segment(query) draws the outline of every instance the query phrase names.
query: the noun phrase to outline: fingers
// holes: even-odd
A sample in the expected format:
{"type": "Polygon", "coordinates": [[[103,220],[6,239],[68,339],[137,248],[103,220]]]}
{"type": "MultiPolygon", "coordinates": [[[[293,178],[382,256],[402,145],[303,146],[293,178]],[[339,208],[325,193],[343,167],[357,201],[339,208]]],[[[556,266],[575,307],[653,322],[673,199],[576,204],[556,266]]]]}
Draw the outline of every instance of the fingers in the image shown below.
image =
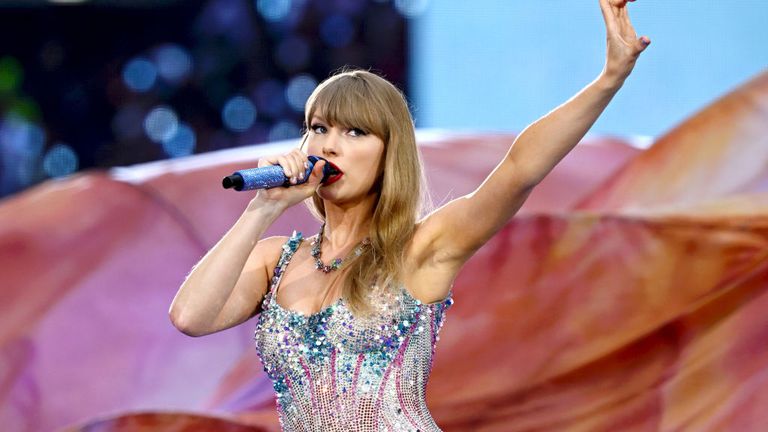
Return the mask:
{"type": "Polygon", "coordinates": [[[627,9],[626,8],[628,2],[633,2],[636,0],[599,0],[601,10],[606,26],[610,30],[615,30],[619,24],[618,21],[622,21],[625,25],[628,21],[627,9]]]}
{"type": "Polygon", "coordinates": [[[309,166],[306,154],[299,149],[295,149],[290,152],[285,154],[267,156],[259,159],[257,166],[259,168],[267,166],[279,165],[283,170],[284,174],[293,185],[304,179],[306,171],[309,166]]]}
{"type": "Polygon", "coordinates": [[[290,175],[286,175],[291,179],[291,183],[295,184],[300,181],[304,180],[305,173],[306,169],[305,164],[307,161],[306,155],[298,149],[293,149],[287,156],[290,161],[291,165],[290,171],[290,175]]]}
{"type": "Polygon", "coordinates": [[[607,32],[610,34],[614,34],[621,33],[622,29],[625,25],[628,18],[625,7],[626,3],[626,0],[599,0],[602,14],[607,32]]]}

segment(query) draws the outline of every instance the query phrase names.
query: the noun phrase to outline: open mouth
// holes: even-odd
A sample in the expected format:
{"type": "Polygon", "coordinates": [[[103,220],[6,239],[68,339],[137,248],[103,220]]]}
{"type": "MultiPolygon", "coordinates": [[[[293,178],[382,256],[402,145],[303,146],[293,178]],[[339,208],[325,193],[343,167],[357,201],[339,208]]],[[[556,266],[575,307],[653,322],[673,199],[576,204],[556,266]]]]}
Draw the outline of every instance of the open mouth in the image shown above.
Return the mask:
{"type": "Polygon", "coordinates": [[[320,160],[324,160],[326,163],[323,168],[323,177],[321,181],[322,185],[329,185],[339,180],[344,174],[342,170],[337,166],[331,162],[326,159],[319,156],[311,155],[307,158],[314,163],[320,160]]]}
{"type": "Polygon", "coordinates": [[[331,184],[339,180],[343,175],[343,171],[337,166],[330,161],[326,160],[326,165],[324,168],[324,178],[322,182],[326,186],[331,184]]]}

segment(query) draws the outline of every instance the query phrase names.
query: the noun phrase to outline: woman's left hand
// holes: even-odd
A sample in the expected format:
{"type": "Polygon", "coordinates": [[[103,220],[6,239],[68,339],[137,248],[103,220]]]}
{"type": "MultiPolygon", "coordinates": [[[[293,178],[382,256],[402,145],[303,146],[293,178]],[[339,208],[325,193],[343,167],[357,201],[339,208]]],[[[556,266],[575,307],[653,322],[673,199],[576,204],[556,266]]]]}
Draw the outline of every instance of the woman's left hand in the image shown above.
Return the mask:
{"type": "Polygon", "coordinates": [[[636,0],[599,0],[600,5],[606,27],[607,47],[607,56],[603,74],[608,78],[620,84],[627,78],[633,69],[637,59],[650,43],[650,39],[646,36],[638,38],[630,21],[626,4],[636,0]]]}

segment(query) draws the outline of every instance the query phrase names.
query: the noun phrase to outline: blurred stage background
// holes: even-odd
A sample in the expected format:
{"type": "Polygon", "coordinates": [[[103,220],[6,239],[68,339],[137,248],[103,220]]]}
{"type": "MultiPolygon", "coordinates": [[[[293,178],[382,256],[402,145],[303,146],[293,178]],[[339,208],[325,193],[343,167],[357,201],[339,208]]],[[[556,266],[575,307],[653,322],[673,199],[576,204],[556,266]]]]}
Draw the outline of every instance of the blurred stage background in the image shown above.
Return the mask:
{"type": "MultiPolygon", "coordinates": [[[[252,164],[261,155],[289,149],[301,132],[303,103],[316,84],[342,65],[376,69],[405,91],[411,103],[436,202],[471,192],[493,168],[521,128],[572,96],[600,72],[604,55],[603,26],[597,1],[324,0],[0,1],[0,389],[0,422],[9,430],[155,430],[186,425],[191,430],[275,430],[273,394],[250,343],[253,322],[200,340],[182,336],[167,321],[167,307],[188,270],[234,221],[247,201],[247,194],[224,193],[218,185],[221,175],[252,164]]],[[[535,191],[520,214],[469,263],[456,284],[456,305],[448,314],[427,399],[437,421],[446,430],[758,430],[768,422],[766,307],[768,303],[767,225],[768,151],[767,4],[756,0],[726,2],[639,0],[629,7],[637,30],[653,39],[627,83],[583,142],[535,191]]],[[[269,231],[283,236],[295,227],[311,233],[318,225],[297,207],[269,231]]]]}

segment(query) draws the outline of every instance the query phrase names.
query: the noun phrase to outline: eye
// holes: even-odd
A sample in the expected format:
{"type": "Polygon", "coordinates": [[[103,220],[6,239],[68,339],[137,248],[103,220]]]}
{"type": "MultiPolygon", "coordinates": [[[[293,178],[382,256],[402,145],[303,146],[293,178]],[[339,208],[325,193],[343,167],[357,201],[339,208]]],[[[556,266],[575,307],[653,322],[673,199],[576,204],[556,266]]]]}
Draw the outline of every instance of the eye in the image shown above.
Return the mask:
{"type": "Polygon", "coordinates": [[[365,136],[368,134],[366,132],[361,129],[357,128],[350,128],[349,130],[349,134],[355,137],[360,137],[365,136]]]}
{"type": "Polygon", "coordinates": [[[318,124],[312,124],[311,129],[314,133],[319,134],[325,133],[327,130],[325,126],[318,124]]]}

